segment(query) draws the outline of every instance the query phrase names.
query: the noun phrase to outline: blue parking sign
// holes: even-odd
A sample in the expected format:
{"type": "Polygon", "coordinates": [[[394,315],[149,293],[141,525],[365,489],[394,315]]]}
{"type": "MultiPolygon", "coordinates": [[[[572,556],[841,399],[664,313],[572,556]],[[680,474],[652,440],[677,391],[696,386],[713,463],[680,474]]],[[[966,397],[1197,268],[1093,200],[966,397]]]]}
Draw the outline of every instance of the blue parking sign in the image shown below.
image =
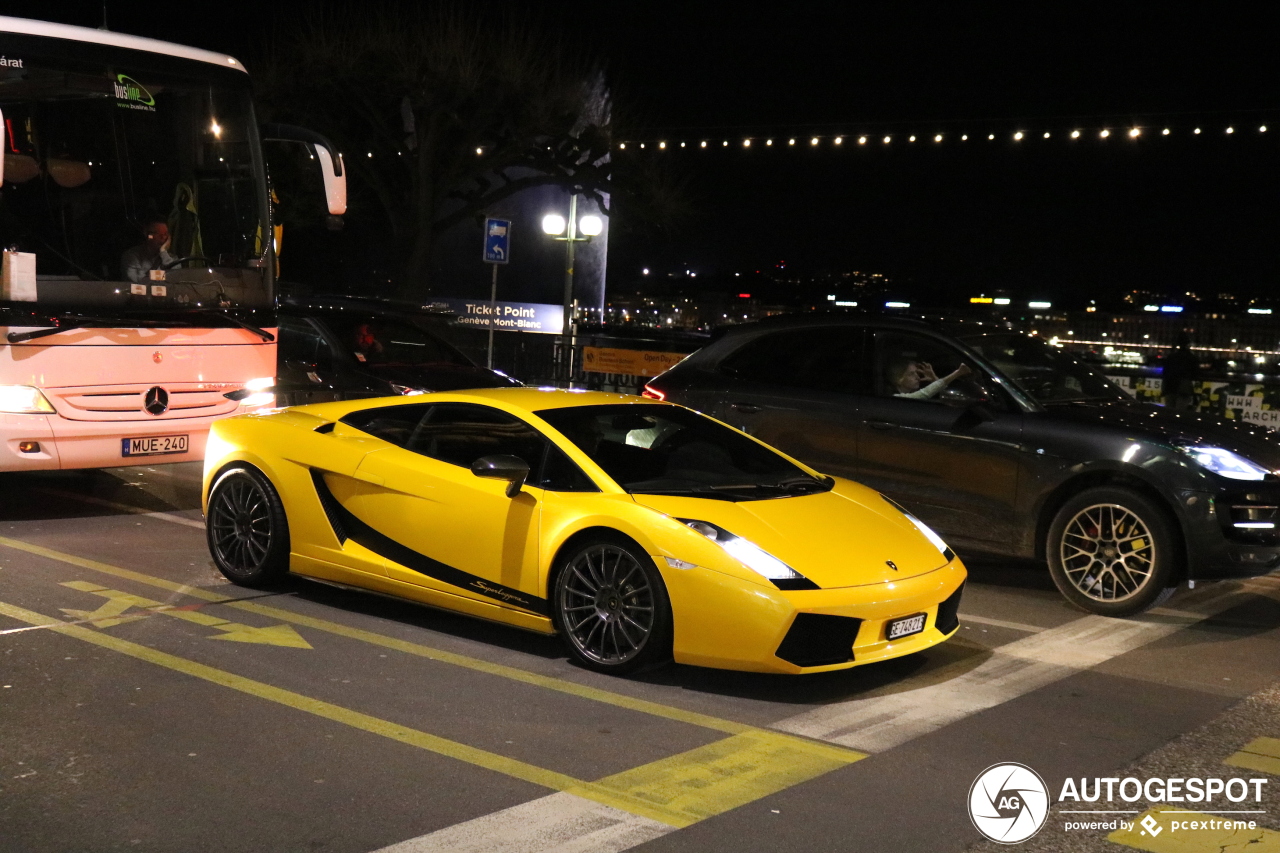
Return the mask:
{"type": "Polygon", "coordinates": [[[504,264],[509,262],[509,241],[511,222],[507,220],[488,218],[485,222],[484,230],[485,234],[484,243],[484,261],[490,263],[504,264]]]}

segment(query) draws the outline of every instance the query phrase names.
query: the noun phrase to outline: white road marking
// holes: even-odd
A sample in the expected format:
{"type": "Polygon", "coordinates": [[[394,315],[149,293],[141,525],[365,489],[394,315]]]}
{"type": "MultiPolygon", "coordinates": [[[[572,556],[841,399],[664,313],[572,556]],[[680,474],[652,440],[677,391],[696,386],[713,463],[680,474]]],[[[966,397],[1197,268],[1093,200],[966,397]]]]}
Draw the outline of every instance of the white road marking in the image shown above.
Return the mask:
{"type": "Polygon", "coordinates": [[[1006,628],[1028,633],[1038,633],[1047,629],[1043,627],[1029,624],[979,616],[972,614],[960,613],[959,617],[962,625],[968,622],[1006,628]]]}
{"type": "Polygon", "coordinates": [[[566,793],[557,793],[379,849],[376,853],[618,853],[673,831],[673,827],[566,793]]]}
{"type": "Polygon", "coordinates": [[[62,490],[40,487],[37,491],[53,496],[106,507],[131,514],[144,516],[155,519],[198,529],[205,530],[204,522],[190,519],[175,513],[150,511],[143,508],[95,497],[62,490]]]}
{"type": "Polygon", "coordinates": [[[957,662],[928,676],[920,687],[911,690],[911,681],[898,685],[899,692],[820,707],[776,723],[776,729],[871,752],[884,751],[979,712],[998,705],[1164,637],[1240,603],[1242,593],[1258,591],[1253,584],[1219,584],[1187,597],[1177,614],[1155,611],[1141,618],[1126,620],[1095,616],[1087,616],[995,648],[988,659],[974,667],[971,660],[957,662]]]}

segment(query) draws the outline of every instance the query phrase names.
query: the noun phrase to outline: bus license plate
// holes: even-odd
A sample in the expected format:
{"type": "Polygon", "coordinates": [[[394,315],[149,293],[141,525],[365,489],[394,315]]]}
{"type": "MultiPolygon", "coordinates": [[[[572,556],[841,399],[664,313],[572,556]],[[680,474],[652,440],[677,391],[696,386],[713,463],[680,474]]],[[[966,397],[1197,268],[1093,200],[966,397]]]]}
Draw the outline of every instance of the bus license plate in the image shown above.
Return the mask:
{"type": "Polygon", "coordinates": [[[189,447],[189,435],[165,435],[122,439],[122,457],[172,454],[183,453],[187,452],[189,447]]]}
{"type": "Polygon", "coordinates": [[[922,632],[925,626],[926,614],[922,613],[894,620],[888,622],[887,639],[893,640],[922,632]]]}

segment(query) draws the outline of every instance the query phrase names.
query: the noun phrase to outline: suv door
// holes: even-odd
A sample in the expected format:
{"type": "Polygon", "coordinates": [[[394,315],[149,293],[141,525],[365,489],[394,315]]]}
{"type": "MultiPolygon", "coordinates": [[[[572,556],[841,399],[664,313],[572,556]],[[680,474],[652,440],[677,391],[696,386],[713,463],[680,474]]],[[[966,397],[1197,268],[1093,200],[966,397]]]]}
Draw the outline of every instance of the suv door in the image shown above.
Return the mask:
{"type": "Polygon", "coordinates": [[[857,394],[864,371],[864,330],[857,326],[835,326],[784,330],[757,337],[724,359],[717,368],[725,379],[722,396],[705,410],[715,417],[750,434],[821,471],[852,478],[857,465],[857,394]]]}
{"type": "Polygon", "coordinates": [[[896,499],[948,538],[977,542],[999,552],[1013,548],[1018,475],[1021,463],[1022,412],[983,369],[948,341],[915,332],[879,330],[874,333],[868,381],[872,394],[861,398],[856,479],[896,499]],[[964,364],[972,372],[946,379],[964,364]]]}
{"type": "Polygon", "coordinates": [[[278,404],[283,406],[300,405],[334,401],[342,398],[336,389],[337,370],[331,348],[324,335],[304,318],[281,316],[278,322],[277,375],[276,394],[278,404]]]}

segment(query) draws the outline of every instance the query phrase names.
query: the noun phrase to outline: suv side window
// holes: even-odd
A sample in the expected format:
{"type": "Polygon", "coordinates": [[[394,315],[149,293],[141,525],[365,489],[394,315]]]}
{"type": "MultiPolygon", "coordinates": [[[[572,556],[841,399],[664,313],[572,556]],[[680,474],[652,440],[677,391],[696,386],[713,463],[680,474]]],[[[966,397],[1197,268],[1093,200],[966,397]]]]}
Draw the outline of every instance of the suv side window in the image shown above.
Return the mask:
{"type": "Polygon", "coordinates": [[[862,359],[863,329],[855,326],[832,326],[789,330],[763,336],[747,344],[729,356],[720,366],[720,371],[736,378],[783,386],[831,391],[851,391],[856,388],[862,359]]]}
{"type": "Polygon", "coordinates": [[[315,370],[324,371],[332,370],[332,355],[329,345],[322,335],[304,320],[289,318],[279,318],[278,362],[287,366],[290,362],[300,362],[305,365],[313,365],[315,370]]]}
{"type": "Polygon", "coordinates": [[[908,332],[880,331],[875,334],[873,389],[876,397],[894,397],[936,404],[943,403],[961,404],[980,401],[995,402],[1004,399],[990,392],[985,374],[968,362],[959,350],[933,338],[908,332]]]}

